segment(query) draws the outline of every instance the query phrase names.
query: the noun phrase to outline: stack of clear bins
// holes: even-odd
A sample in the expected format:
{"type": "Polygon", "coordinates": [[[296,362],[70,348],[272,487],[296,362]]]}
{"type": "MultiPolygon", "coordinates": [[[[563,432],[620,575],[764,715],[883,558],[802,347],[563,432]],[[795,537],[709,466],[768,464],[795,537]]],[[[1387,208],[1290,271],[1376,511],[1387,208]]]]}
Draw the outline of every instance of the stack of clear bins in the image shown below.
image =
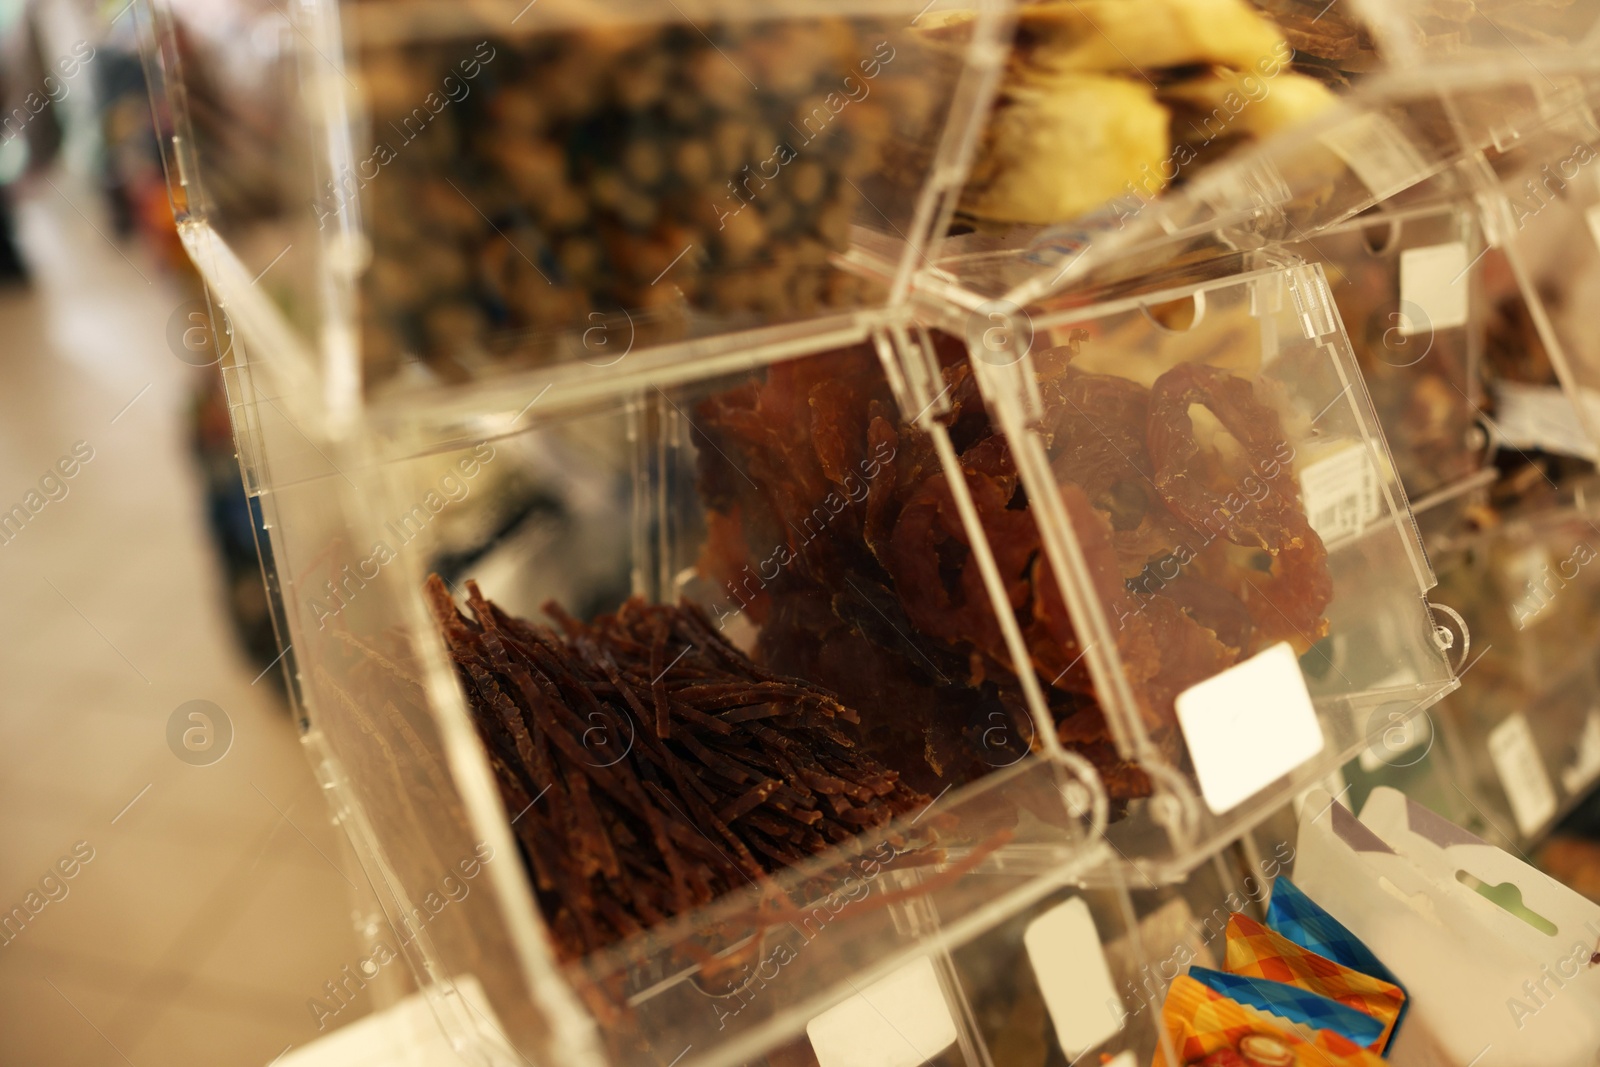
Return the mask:
{"type": "MultiPolygon", "coordinates": [[[[918,267],[951,262],[942,238],[1001,54],[1004,12],[987,8],[935,52],[920,43],[917,5],[735,5],[620,2],[606,5],[363,3],[296,8],[297,51],[284,54],[281,212],[230,218],[206,197],[207,159],[228,151],[191,131],[169,13],[141,11],[181,234],[235,333],[225,370],[248,490],[261,501],[271,540],[262,553],[309,745],[408,959],[458,1043],[488,1058],[564,1064],[834,1064],[840,1012],[943,999],[952,1038],[916,1061],[983,1063],[983,1025],[960,991],[997,962],[984,935],[1064,904],[1075,881],[1103,939],[1115,937],[1122,878],[1177,879],[1404,715],[1456,685],[1424,597],[1433,580],[1323,274],[1287,252],[1261,250],[1303,221],[1349,216],[1391,191],[1350,155],[1433,136],[1397,108],[1323,144],[1314,162],[1342,167],[1334,207],[1301,216],[1279,201],[1203,200],[1186,233],[1204,238],[1224,216],[1250,248],[1065,290],[1042,283],[1024,309],[984,305],[1010,289],[983,276],[1051,278],[1050,253],[985,252],[954,282],[918,267]],[[618,611],[629,598],[694,605],[720,640],[766,669],[836,693],[862,720],[853,740],[923,801],[751,884],[576,953],[525,863],[553,821],[537,781],[516,800],[423,592],[433,573],[460,605],[472,580],[509,613],[535,619],[549,601],[582,620],[618,611]],[[454,872],[483,882],[446,906],[438,889],[454,872]],[[988,342],[1023,325],[1033,332],[1029,352],[988,342]]],[[[644,717],[601,713],[577,735],[594,782],[652,738],[644,717]]],[[[1448,165],[1442,152],[1405,156],[1411,183],[1448,165]]],[[[686,819],[713,852],[714,825],[686,819]]]]}
{"type": "Polygon", "coordinates": [[[1472,635],[1473,647],[1464,673],[1470,672],[1472,683],[1443,703],[1435,718],[1443,726],[1453,770],[1491,833],[1516,844],[1533,841],[1586,793],[1600,772],[1600,677],[1594,652],[1600,636],[1594,621],[1600,604],[1600,580],[1593,566],[1600,546],[1592,480],[1578,485],[1561,506],[1513,517],[1497,527],[1440,541],[1435,553],[1443,600],[1459,608],[1472,635]]]}

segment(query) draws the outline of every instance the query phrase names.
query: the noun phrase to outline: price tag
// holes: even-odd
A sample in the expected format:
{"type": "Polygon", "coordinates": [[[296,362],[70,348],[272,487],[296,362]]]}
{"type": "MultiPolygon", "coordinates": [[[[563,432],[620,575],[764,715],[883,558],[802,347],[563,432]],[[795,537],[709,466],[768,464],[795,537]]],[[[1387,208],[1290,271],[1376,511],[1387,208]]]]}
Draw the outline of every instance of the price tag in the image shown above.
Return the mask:
{"type": "Polygon", "coordinates": [[[1322,143],[1342,159],[1377,200],[1383,200],[1409,187],[1427,175],[1429,169],[1407,138],[1384,116],[1367,111],[1341,123],[1319,136],[1322,143]]]}
{"type": "Polygon", "coordinates": [[[1400,256],[1400,298],[1403,305],[1399,328],[1401,334],[1408,336],[1419,334],[1430,336],[1436,330],[1458,327],[1468,322],[1470,283],[1466,277],[1469,261],[1465,244],[1460,241],[1444,244],[1404,250],[1400,256]]]}
{"type": "Polygon", "coordinates": [[[1577,742],[1575,755],[1572,763],[1561,771],[1562,784],[1568,795],[1577,794],[1590,784],[1600,773],[1600,708],[1592,708],[1588,714],[1585,727],[1577,742]]]}
{"type": "Polygon", "coordinates": [[[1325,742],[1305,681],[1290,645],[1282,642],[1182,692],[1176,698],[1176,713],[1193,762],[1204,799],[1213,813],[1224,814],[1321,751],[1325,742]]]}
{"type": "Polygon", "coordinates": [[[1071,1061],[1117,1033],[1122,1028],[1124,1013],[1090,912],[1084,900],[1075,897],[1057,906],[1030,922],[1024,935],[1024,945],[1063,1053],[1071,1061]]]}
{"type": "Polygon", "coordinates": [[[1487,739],[1490,757],[1510,802],[1514,818],[1522,835],[1531,836],[1556,813],[1557,799],[1543,765],[1527,721],[1523,714],[1517,712],[1491,730],[1487,739]]]}
{"type": "Polygon", "coordinates": [[[930,958],[919,957],[809,1021],[805,1029],[820,1067],[919,1067],[956,1042],[957,1029],[930,958]]]}
{"type": "Polygon", "coordinates": [[[1300,474],[1301,493],[1308,518],[1313,528],[1327,545],[1359,534],[1382,514],[1382,504],[1377,477],[1367,448],[1355,444],[1308,465],[1300,474]]]}
{"type": "MultiPolygon", "coordinates": [[[[1536,448],[1593,460],[1597,455],[1595,445],[1586,432],[1570,399],[1558,386],[1539,386],[1503,381],[1494,385],[1495,400],[1494,427],[1508,446],[1519,449],[1536,448]]],[[[1593,393],[1585,392],[1586,401],[1594,407],[1594,416],[1600,425],[1600,406],[1593,405],[1593,393]]]]}

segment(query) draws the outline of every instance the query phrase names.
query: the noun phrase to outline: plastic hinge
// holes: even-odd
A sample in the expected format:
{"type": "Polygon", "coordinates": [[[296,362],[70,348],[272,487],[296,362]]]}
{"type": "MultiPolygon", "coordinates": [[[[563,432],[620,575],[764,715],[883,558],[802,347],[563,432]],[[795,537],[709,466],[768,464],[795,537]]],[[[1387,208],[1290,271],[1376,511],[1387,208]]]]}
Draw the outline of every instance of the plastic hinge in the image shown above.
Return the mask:
{"type": "Polygon", "coordinates": [[[1286,269],[1289,290],[1295,304],[1306,338],[1313,340],[1337,332],[1337,321],[1329,291],[1319,270],[1312,265],[1300,264],[1286,269]]]}

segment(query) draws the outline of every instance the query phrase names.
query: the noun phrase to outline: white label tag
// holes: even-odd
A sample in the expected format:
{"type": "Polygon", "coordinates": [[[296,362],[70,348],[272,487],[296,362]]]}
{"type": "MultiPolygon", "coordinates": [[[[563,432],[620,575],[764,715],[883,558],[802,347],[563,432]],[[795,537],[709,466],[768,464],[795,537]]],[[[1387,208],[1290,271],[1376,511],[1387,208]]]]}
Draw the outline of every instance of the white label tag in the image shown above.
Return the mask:
{"type": "Polygon", "coordinates": [[[1521,713],[1515,713],[1490,731],[1487,738],[1489,754],[1510,802],[1513,815],[1523,836],[1530,836],[1556,813],[1557,800],[1545,770],[1526,719],[1521,713]]]}
{"type": "Polygon", "coordinates": [[[1466,277],[1469,261],[1465,244],[1461,242],[1403,250],[1400,257],[1400,298],[1402,303],[1399,327],[1401,334],[1432,336],[1433,331],[1461,326],[1468,322],[1470,281],[1466,277]]]}
{"type": "Polygon", "coordinates": [[[1193,762],[1204,799],[1214,814],[1226,813],[1323,750],[1324,736],[1296,657],[1287,642],[1281,642],[1255,656],[1183,691],[1176,699],[1176,713],[1193,762]]]}
{"type": "Polygon", "coordinates": [[[1109,1063],[1105,1064],[1104,1067],[1137,1067],[1137,1061],[1131,1051],[1124,1051],[1115,1056],[1109,1063]]]}
{"type": "Polygon", "coordinates": [[[1416,183],[1427,174],[1428,168],[1410,142],[1386,117],[1366,111],[1323,133],[1318,139],[1346,163],[1377,200],[1384,200],[1416,183]]]}
{"type": "Polygon", "coordinates": [[[920,1067],[956,1042],[957,1029],[930,958],[921,956],[812,1019],[805,1028],[820,1067],[920,1067]]]}
{"type": "Polygon", "coordinates": [[[1124,1013],[1091,914],[1083,899],[1075,897],[1039,916],[1028,925],[1024,937],[1024,945],[1063,1053],[1072,1061],[1121,1030],[1124,1013]]]}
{"type": "Polygon", "coordinates": [[[1376,474],[1366,447],[1358,445],[1344,449],[1308,465],[1300,474],[1301,492],[1307,516],[1313,528],[1327,545],[1359,534],[1382,514],[1382,503],[1376,474]]]}
{"type": "Polygon", "coordinates": [[[1585,727],[1577,742],[1573,762],[1561,771],[1562,784],[1568,795],[1577,794],[1600,774],[1600,708],[1593,708],[1587,715],[1585,727]]]}
{"type": "MultiPolygon", "coordinates": [[[[1537,448],[1593,460],[1597,455],[1596,448],[1580,421],[1574,405],[1562,389],[1556,386],[1539,386],[1503,381],[1494,384],[1496,405],[1492,424],[1507,445],[1517,449],[1537,448]]],[[[1600,407],[1593,412],[1600,422],[1600,407]]]]}

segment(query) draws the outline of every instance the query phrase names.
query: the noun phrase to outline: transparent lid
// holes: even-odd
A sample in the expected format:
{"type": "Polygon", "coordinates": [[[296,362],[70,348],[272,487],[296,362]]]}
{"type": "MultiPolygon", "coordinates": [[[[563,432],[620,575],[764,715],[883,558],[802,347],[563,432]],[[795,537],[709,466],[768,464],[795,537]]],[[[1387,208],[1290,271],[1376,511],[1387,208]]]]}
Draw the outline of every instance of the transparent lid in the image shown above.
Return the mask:
{"type": "Polygon", "coordinates": [[[990,539],[1020,547],[1014,563],[1029,581],[1011,594],[1061,742],[1100,763],[1115,807],[1107,838],[1128,861],[1162,873],[1188,870],[1218,844],[1348,758],[1394,709],[1425,707],[1456,685],[1424,597],[1433,581],[1349,345],[1318,267],[1237,257],[1030,306],[1014,316],[984,308],[943,327],[963,331],[991,412],[1004,433],[1012,466],[986,473],[999,489],[978,507],[987,524],[1009,523],[1029,532],[990,539]]]}

